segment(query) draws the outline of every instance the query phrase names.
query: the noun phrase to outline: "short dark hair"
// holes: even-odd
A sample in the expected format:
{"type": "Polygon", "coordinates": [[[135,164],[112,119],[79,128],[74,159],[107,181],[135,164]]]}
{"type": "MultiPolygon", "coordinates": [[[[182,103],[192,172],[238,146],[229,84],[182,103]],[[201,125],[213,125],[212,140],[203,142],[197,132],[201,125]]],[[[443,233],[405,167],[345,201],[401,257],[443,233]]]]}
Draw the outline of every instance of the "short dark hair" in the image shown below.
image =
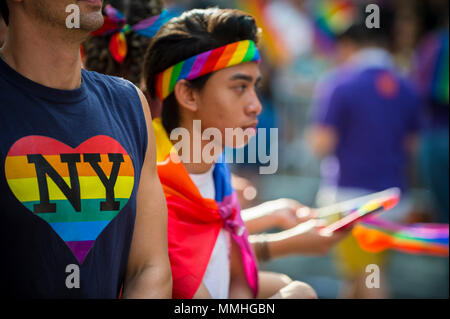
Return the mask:
{"type": "MultiPolygon", "coordinates": [[[[157,75],[170,67],[195,55],[235,42],[245,40],[251,40],[258,44],[259,40],[259,30],[253,17],[242,11],[230,9],[207,8],[209,9],[195,9],[185,12],[179,17],[172,19],[162,27],[152,40],[147,52],[145,59],[143,74],[143,81],[146,86],[147,93],[152,99],[156,99],[155,80],[157,75]]],[[[169,133],[179,125],[180,120],[179,107],[173,92],[162,102],[162,124],[169,133]]],[[[199,90],[203,88],[211,74],[204,76],[189,82],[193,88],[199,90]]]]}
{"type": "Polygon", "coordinates": [[[6,0],[0,0],[0,16],[3,17],[3,18],[5,22],[7,26],[9,22],[9,10],[7,5],[6,0]]]}

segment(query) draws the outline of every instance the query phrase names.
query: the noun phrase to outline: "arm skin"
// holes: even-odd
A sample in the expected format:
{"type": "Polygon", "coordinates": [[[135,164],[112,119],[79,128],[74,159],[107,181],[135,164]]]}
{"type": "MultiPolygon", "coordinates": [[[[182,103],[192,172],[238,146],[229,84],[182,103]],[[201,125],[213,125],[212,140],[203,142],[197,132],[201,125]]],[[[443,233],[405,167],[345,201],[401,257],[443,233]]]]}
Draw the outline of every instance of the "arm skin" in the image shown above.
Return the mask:
{"type": "Polygon", "coordinates": [[[141,91],[137,89],[141,100],[147,124],[148,138],[148,146],[144,163],[142,169],[137,198],[137,208],[135,225],[126,274],[123,297],[136,299],[147,298],[172,298],[172,277],[168,254],[167,231],[167,208],[165,199],[156,169],[156,154],[155,141],[151,121],[151,117],[147,101],[141,91]]]}
{"type": "Polygon", "coordinates": [[[305,221],[313,217],[314,211],[291,199],[283,198],[281,199],[265,202],[257,206],[243,210],[242,211],[242,217],[250,234],[254,234],[262,232],[275,227],[284,230],[294,227],[300,223],[305,221]]]}

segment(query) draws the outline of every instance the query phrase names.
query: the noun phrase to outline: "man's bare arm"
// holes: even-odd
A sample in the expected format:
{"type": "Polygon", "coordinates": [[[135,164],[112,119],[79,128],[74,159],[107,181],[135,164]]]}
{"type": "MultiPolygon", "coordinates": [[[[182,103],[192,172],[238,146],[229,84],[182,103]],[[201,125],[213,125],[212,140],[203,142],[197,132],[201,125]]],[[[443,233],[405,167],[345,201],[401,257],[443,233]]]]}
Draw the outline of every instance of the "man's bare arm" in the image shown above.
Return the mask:
{"type": "Polygon", "coordinates": [[[137,198],[137,208],[134,232],[129,257],[123,296],[125,298],[172,298],[172,280],[170,264],[168,256],[167,231],[167,208],[166,203],[160,182],[157,174],[156,165],[156,154],[155,141],[153,131],[151,124],[151,117],[148,104],[142,92],[138,89],[147,123],[148,139],[148,145],[145,159],[141,174],[137,198]]]}

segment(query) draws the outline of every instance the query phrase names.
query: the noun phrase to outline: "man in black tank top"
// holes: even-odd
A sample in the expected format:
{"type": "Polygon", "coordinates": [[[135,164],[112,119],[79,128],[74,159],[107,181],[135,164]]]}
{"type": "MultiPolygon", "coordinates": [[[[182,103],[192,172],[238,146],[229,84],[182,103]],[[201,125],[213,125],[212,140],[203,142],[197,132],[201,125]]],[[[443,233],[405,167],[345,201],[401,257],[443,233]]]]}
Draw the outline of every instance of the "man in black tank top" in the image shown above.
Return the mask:
{"type": "Polygon", "coordinates": [[[85,71],[81,69],[80,43],[93,31],[102,26],[102,0],[58,0],[0,0],[0,12],[8,26],[6,41],[0,52],[0,235],[2,257],[0,264],[0,279],[3,297],[29,298],[170,298],[172,294],[172,283],[167,247],[167,208],[156,170],[155,145],[148,104],[142,92],[126,80],[85,71]]]}

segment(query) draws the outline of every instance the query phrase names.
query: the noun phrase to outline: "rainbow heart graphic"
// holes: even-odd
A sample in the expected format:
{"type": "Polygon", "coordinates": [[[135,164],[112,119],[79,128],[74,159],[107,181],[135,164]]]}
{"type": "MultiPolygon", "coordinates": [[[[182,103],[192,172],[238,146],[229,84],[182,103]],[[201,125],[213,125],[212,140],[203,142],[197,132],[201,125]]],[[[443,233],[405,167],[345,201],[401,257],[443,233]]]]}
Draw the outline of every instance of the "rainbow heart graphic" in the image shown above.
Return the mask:
{"type": "Polygon", "coordinates": [[[8,184],[15,197],[29,210],[34,214],[45,220],[67,245],[81,264],[103,230],[117,215],[130,199],[134,185],[134,170],[132,160],[124,148],[115,140],[108,136],[100,135],[88,139],[76,148],[72,148],[52,138],[41,136],[27,136],[15,142],[9,151],[5,163],[5,171],[8,184]]]}

